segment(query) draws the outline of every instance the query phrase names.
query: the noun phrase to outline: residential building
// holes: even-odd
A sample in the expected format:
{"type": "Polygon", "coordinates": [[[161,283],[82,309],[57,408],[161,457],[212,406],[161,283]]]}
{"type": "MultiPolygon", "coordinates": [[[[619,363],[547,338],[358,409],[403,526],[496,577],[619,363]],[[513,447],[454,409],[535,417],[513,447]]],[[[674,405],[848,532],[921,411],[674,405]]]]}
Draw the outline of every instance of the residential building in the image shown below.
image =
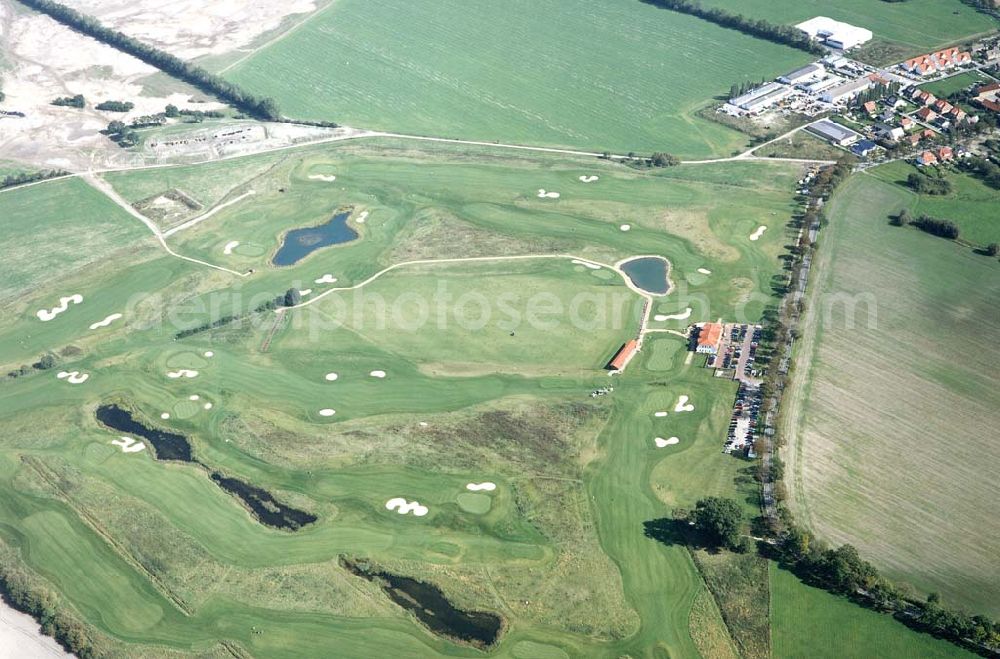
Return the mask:
{"type": "Polygon", "coordinates": [[[879,137],[888,140],[895,141],[902,138],[905,133],[904,128],[896,126],[896,127],[885,124],[879,124],[875,126],[875,130],[879,137]]]}
{"type": "Polygon", "coordinates": [[[704,354],[717,354],[719,345],[723,334],[723,325],[720,323],[706,323],[701,327],[698,335],[696,352],[704,354]]]}
{"type": "Polygon", "coordinates": [[[878,147],[876,143],[866,139],[863,139],[851,147],[851,152],[860,157],[864,157],[875,151],[878,147]]]}
{"type": "Polygon", "coordinates": [[[939,161],[944,162],[950,161],[954,159],[954,153],[952,148],[948,146],[943,146],[938,149],[937,154],[936,154],[939,161]]]}
{"type": "Polygon", "coordinates": [[[917,158],[915,163],[919,166],[927,166],[936,165],[938,162],[937,158],[933,152],[929,151],[923,151],[917,158]]]}
{"type": "Polygon", "coordinates": [[[929,107],[924,107],[916,112],[916,116],[920,119],[925,122],[930,122],[936,119],[938,115],[929,107]]]}
{"type": "Polygon", "coordinates": [[[873,116],[877,111],[877,104],[873,101],[868,101],[863,104],[864,111],[870,116],[873,116]]]}
{"type": "Polygon", "coordinates": [[[858,133],[846,127],[829,120],[825,119],[807,126],[806,130],[815,134],[827,140],[833,144],[841,146],[848,146],[860,140],[862,136],[858,133]]]}
{"type": "Polygon", "coordinates": [[[900,118],[900,127],[907,130],[913,127],[915,123],[910,117],[904,116],[900,118]]]}
{"type": "Polygon", "coordinates": [[[950,47],[936,52],[918,56],[903,62],[901,66],[908,71],[923,76],[938,71],[945,71],[954,67],[970,63],[972,62],[971,54],[956,47],[950,47]]]}
{"type": "Polygon", "coordinates": [[[943,99],[938,99],[933,105],[934,109],[940,114],[946,114],[951,112],[954,106],[947,101],[943,99]]]}

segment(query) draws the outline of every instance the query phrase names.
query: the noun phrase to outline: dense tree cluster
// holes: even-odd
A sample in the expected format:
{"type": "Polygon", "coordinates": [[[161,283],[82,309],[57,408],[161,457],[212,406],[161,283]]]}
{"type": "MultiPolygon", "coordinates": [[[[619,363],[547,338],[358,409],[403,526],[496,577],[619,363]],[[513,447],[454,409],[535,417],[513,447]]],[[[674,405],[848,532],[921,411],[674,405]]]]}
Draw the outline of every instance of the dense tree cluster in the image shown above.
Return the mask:
{"type": "Polygon", "coordinates": [[[960,230],[956,224],[950,220],[936,218],[926,215],[921,215],[911,222],[912,225],[924,231],[933,235],[953,240],[958,238],[960,234],[960,230]]]}
{"type": "Polygon", "coordinates": [[[82,659],[89,659],[94,656],[93,643],[84,624],[62,610],[58,596],[52,591],[39,586],[27,572],[10,564],[0,563],[0,593],[13,607],[34,617],[39,623],[43,632],[54,638],[67,649],[82,659]]]}
{"type": "Polygon", "coordinates": [[[62,170],[44,170],[36,172],[10,174],[3,177],[0,181],[0,189],[22,185],[61,176],[67,176],[69,172],[62,170]]]}
{"type": "Polygon", "coordinates": [[[952,188],[951,183],[946,178],[934,177],[921,173],[914,172],[909,175],[907,179],[907,185],[912,189],[919,194],[934,195],[945,195],[951,192],[952,188]]]}
{"type": "Polygon", "coordinates": [[[731,28],[752,36],[792,47],[817,55],[825,55],[827,51],[811,40],[809,36],[793,26],[773,23],[764,20],[751,18],[718,8],[704,7],[696,0],[643,0],[645,3],[695,16],[727,28],[731,28]]]}
{"type": "Polygon", "coordinates": [[[85,98],[81,93],[73,96],[58,97],[51,102],[52,105],[79,108],[83,108],[85,105],[85,98]]]}
{"type": "Polygon", "coordinates": [[[710,546],[736,549],[741,547],[741,537],[744,520],[743,511],[737,502],[729,498],[709,497],[697,502],[694,510],[690,513],[689,518],[702,539],[710,546]]]}
{"type": "Polygon", "coordinates": [[[979,178],[987,185],[995,189],[1000,189],[1000,167],[985,158],[975,157],[964,159],[962,165],[963,169],[967,170],[973,175],[979,178]]]}
{"type": "Polygon", "coordinates": [[[126,113],[135,108],[134,103],[126,101],[107,100],[100,103],[95,106],[95,109],[103,111],[117,112],[126,113]]]}
{"type": "Polygon", "coordinates": [[[110,121],[104,132],[114,141],[123,147],[128,147],[135,146],[139,141],[139,134],[123,121],[110,121]]]}
{"type": "Polygon", "coordinates": [[[111,46],[184,81],[207,93],[212,94],[249,115],[264,120],[280,120],[280,113],[274,99],[257,97],[199,66],[188,63],[177,57],[103,25],[98,20],[52,0],[19,0],[25,5],[46,14],[56,20],[82,33],[111,46]]]}

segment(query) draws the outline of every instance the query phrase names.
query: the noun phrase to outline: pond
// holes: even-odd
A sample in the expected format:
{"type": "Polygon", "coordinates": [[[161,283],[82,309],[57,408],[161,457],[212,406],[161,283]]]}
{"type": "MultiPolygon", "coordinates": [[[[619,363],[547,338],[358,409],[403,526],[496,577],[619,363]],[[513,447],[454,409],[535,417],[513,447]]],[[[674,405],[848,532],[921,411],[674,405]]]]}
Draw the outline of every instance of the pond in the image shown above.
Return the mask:
{"type": "Polygon", "coordinates": [[[365,561],[349,559],[341,556],[340,564],[354,574],[377,584],[398,605],[412,613],[433,632],[484,648],[491,646],[496,642],[504,627],[503,619],[498,615],[487,612],[460,610],[453,606],[440,589],[429,583],[383,571],[365,561]]]}
{"type": "Polygon", "coordinates": [[[655,257],[639,257],[620,264],[621,269],[636,287],[651,294],[662,295],[666,294],[670,288],[668,279],[669,263],[665,258],[655,257]]]}
{"type": "Polygon", "coordinates": [[[359,234],[346,223],[350,215],[350,210],[337,213],[327,222],[318,226],[296,229],[287,232],[280,247],[272,259],[272,264],[276,266],[288,266],[293,265],[315,251],[327,246],[349,242],[357,238],[359,234]]]}
{"type": "Polygon", "coordinates": [[[250,509],[254,515],[262,524],[275,528],[294,531],[317,520],[317,516],[280,503],[267,491],[249,484],[237,479],[224,476],[217,472],[213,472],[210,477],[219,487],[241,499],[250,509]]]}
{"type": "Polygon", "coordinates": [[[187,439],[182,435],[156,429],[149,428],[133,418],[132,413],[128,410],[113,404],[99,406],[96,411],[96,417],[101,424],[120,432],[140,436],[147,440],[153,447],[156,460],[174,460],[186,462],[193,462],[191,448],[187,439]]]}

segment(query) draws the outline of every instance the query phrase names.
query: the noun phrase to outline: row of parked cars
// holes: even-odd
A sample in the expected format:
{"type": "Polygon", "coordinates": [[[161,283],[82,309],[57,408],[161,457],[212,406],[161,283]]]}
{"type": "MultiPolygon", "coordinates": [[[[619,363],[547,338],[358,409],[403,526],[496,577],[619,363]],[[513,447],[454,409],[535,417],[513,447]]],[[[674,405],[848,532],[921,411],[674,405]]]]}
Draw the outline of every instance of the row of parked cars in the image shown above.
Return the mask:
{"type": "Polygon", "coordinates": [[[725,454],[738,450],[745,450],[749,458],[753,448],[753,439],[756,429],[762,403],[762,396],[759,388],[744,383],[740,383],[737,393],[724,450],[725,454]]]}

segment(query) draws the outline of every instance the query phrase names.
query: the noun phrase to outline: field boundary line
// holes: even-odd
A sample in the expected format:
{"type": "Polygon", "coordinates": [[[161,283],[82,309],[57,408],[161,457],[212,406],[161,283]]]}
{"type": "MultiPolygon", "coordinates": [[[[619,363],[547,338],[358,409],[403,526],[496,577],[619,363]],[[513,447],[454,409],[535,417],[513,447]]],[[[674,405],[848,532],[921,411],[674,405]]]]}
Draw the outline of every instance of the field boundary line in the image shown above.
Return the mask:
{"type": "Polygon", "coordinates": [[[70,495],[63,490],[55,481],[54,477],[48,473],[48,469],[33,456],[23,456],[22,461],[38,474],[43,480],[59,494],[59,498],[89,527],[109,545],[113,550],[117,554],[140,573],[146,576],[149,581],[164,597],[170,601],[186,616],[190,617],[192,613],[182,598],[172,592],[170,588],[156,575],[134,558],[131,553],[110,535],[90,513],[78,507],[70,495]]]}
{"type": "Polygon", "coordinates": [[[315,11],[310,12],[295,24],[276,36],[261,44],[248,50],[246,53],[235,61],[216,71],[216,75],[221,75],[241,64],[261,51],[279,42],[325,12],[337,2],[337,0],[329,0],[326,5],[315,11]]]}
{"type": "Polygon", "coordinates": [[[245,199],[256,194],[255,190],[249,190],[249,191],[235,198],[217,205],[206,212],[181,224],[162,232],[163,237],[165,238],[196,225],[209,218],[220,211],[245,199]]]}

